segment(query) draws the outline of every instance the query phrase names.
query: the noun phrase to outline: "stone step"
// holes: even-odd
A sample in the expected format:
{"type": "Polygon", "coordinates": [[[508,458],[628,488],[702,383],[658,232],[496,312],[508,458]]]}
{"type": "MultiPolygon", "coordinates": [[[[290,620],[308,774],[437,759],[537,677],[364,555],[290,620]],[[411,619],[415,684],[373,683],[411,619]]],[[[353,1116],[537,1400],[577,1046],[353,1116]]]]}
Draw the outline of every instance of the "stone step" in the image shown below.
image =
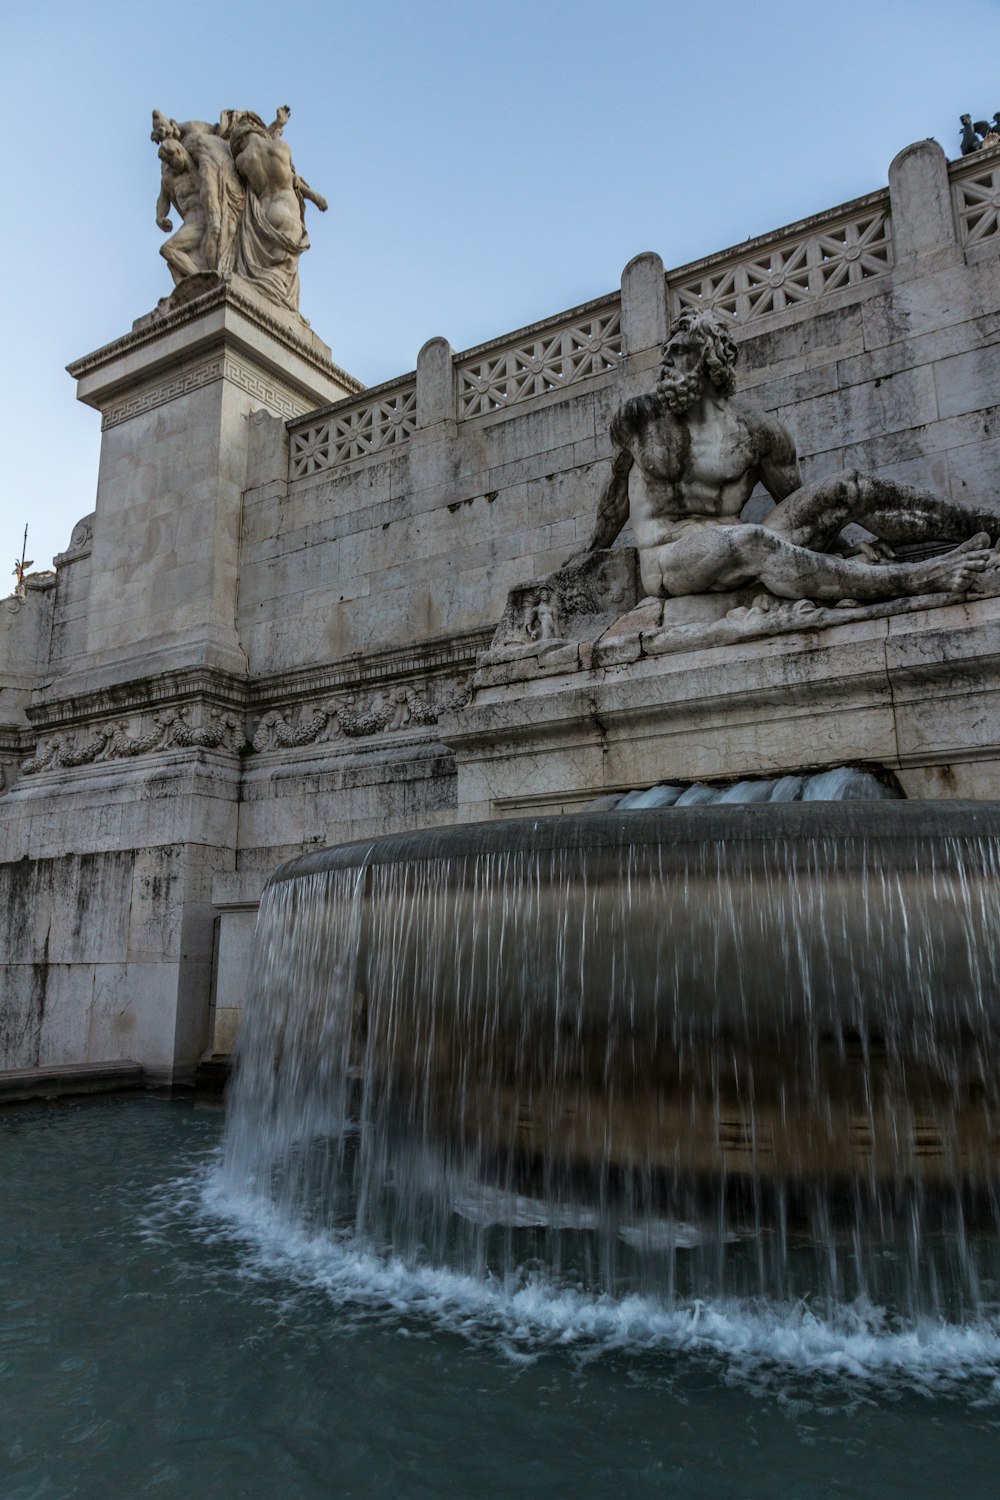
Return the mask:
{"type": "Polygon", "coordinates": [[[130,1060],[18,1069],[0,1072],[0,1104],[35,1099],[46,1099],[94,1093],[137,1089],[143,1087],[143,1070],[140,1064],[130,1060]]]}

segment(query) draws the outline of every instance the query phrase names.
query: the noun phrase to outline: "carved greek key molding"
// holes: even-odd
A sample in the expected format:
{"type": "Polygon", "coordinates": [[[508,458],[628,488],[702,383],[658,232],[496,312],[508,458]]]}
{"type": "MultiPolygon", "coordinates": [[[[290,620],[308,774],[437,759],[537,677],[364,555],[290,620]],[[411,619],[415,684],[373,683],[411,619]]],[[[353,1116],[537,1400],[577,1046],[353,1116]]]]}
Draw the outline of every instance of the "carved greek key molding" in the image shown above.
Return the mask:
{"type": "Polygon", "coordinates": [[[990,151],[988,164],[979,161],[975,155],[971,159],[977,167],[967,166],[967,157],[959,169],[952,168],[952,194],[961,243],[968,246],[1000,235],[1000,153],[990,151]]]}
{"type": "Polygon", "coordinates": [[[696,271],[691,267],[668,275],[674,317],[685,307],[709,308],[742,323],[804,303],[812,303],[836,291],[888,274],[892,267],[891,225],[887,201],[868,205],[863,212],[831,220],[809,231],[756,243],[751,252],[733,251],[696,271]]]}
{"type": "Polygon", "coordinates": [[[505,408],[615,368],[622,352],[620,307],[615,308],[540,331],[533,337],[461,361],[458,366],[458,400],[460,420],[505,408]]]}
{"type": "Polygon", "coordinates": [[[260,401],[277,415],[291,421],[310,410],[309,402],[283,384],[264,376],[258,371],[241,363],[231,355],[219,355],[203,365],[183,371],[164,383],[147,389],[105,412],[101,430],[105,430],[222,379],[226,379],[260,401]]]}
{"type": "Polygon", "coordinates": [[[322,703],[270,709],[260,717],[252,738],[253,748],[259,752],[289,749],[346,738],[352,740],[409,731],[436,724],[441,712],[462,707],[469,699],[470,675],[433,684],[409,685],[359,693],[351,692],[340,694],[322,703]]]}
{"type": "Polygon", "coordinates": [[[226,356],[223,377],[258,399],[276,414],[287,420],[292,420],[305,414],[311,409],[311,404],[286,386],[272,381],[250,367],[241,364],[230,356],[226,356]]]}
{"type": "Polygon", "coordinates": [[[126,421],[221,379],[223,375],[224,360],[221,356],[197,368],[188,370],[168,381],[146,390],[104,413],[101,430],[107,430],[126,421]]]}
{"type": "Polygon", "coordinates": [[[363,401],[328,415],[315,425],[293,431],[290,437],[290,480],[301,479],[334,467],[340,464],[403,443],[416,429],[416,382],[411,378],[373,400],[363,401]]]}
{"type": "Polygon", "coordinates": [[[195,726],[189,720],[190,708],[185,705],[161,710],[149,716],[151,727],[144,732],[140,724],[139,734],[130,734],[130,719],[109,720],[83,730],[59,732],[38,743],[33,755],[21,764],[21,773],[28,776],[47,771],[70,768],[107,761],[129,759],[167,749],[182,748],[203,748],[235,753],[242,742],[240,723],[235,715],[214,707],[201,714],[202,722],[195,726]]]}

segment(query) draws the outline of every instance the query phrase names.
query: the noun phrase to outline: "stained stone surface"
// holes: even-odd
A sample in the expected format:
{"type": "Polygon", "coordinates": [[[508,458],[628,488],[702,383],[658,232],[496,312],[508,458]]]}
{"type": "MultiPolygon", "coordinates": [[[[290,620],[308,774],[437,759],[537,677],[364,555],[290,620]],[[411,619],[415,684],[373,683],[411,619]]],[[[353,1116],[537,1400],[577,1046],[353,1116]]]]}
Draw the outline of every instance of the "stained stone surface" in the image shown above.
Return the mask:
{"type": "MultiPolygon", "coordinates": [[[[659,257],[644,253],[624,269],[621,290],[460,354],[433,337],[410,372],[367,391],[340,369],[297,312],[212,269],[182,277],[169,303],[72,369],[80,398],[102,412],[103,440],[96,498],[49,577],[29,575],[24,598],[0,603],[0,880],[7,919],[0,986],[0,1068],[137,1059],[157,1078],[189,1076],[202,1054],[230,1048],[248,978],[249,934],[263,882],[284,859],[327,844],[481,818],[554,812],[657,783],[727,782],[856,764],[884,766],[909,796],[1000,799],[1000,602],[988,569],[952,591],[859,601],[774,596],[758,582],[669,599],[646,592],[635,522],[589,553],[597,506],[611,479],[615,412],[655,389],[670,325],[684,308],[713,308],[739,350],[737,395],[793,435],[804,485],[855,471],[1000,513],[1000,209],[1000,152],[990,147],[951,165],[926,141],[899,153],[886,189],[665,275],[659,257]]],[[[738,523],[761,525],[774,499],[754,488],[738,523]]],[[[931,542],[903,558],[934,561],[931,542]]]]}

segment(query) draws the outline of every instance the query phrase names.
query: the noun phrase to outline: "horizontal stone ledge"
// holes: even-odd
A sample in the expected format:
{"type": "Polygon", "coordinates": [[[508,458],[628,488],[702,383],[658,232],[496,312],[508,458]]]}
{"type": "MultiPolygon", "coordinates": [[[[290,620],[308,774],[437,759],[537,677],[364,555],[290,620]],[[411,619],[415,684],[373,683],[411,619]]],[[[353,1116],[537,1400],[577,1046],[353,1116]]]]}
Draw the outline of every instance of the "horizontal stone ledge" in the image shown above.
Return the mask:
{"type": "Polygon", "coordinates": [[[46,1099],[139,1089],[144,1085],[144,1071],[139,1063],[127,1060],[19,1069],[0,1072],[0,1105],[34,1099],[46,1099]]]}
{"type": "Polygon", "coordinates": [[[365,389],[363,383],[331,361],[329,348],[294,314],[285,315],[253,295],[245,295],[231,283],[221,283],[200,296],[163,314],[154,313],[138,320],[130,332],[67,365],[69,375],[85,386],[85,391],[127,380],[131,371],[169,362],[176,353],[226,338],[249,343],[252,349],[259,349],[262,339],[276,344],[285,354],[282,362],[275,356],[275,367],[281,374],[281,366],[300,360],[304,372],[312,372],[345,389],[347,400],[365,389]]]}
{"type": "Polygon", "coordinates": [[[169,667],[109,683],[91,681],[98,674],[86,668],[78,669],[62,678],[56,678],[35,692],[28,716],[32,723],[41,728],[89,719],[101,715],[164,707],[198,698],[224,707],[245,711],[248,694],[248,678],[199,664],[191,667],[169,667]]]}
{"type": "Polygon", "coordinates": [[[249,713],[263,712],[272,707],[325,693],[402,684],[404,679],[435,675],[447,675],[448,671],[471,669],[482,652],[488,648],[496,628],[494,623],[473,631],[450,637],[438,637],[417,645],[361,652],[329,663],[257,674],[248,680],[247,709],[249,713]]]}

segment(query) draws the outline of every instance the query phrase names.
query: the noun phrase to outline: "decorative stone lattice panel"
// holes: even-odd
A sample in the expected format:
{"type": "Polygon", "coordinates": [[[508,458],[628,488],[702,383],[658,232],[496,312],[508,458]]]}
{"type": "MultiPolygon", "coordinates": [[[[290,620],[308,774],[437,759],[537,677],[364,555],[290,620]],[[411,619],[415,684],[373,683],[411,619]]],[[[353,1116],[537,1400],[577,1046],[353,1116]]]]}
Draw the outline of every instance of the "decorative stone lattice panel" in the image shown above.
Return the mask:
{"type": "Polygon", "coordinates": [[[292,431],[290,438],[290,479],[305,478],[343,463],[399,444],[412,436],[416,426],[416,393],[415,380],[386,392],[376,400],[362,401],[344,410],[331,414],[319,423],[292,431]]]}
{"type": "Polygon", "coordinates": [[[856,217],[826,226],[819,232],[758,247],[744,259],[736,255],[688,279],[670,283],[674,316],[686,307],[712,308],[741,323],[806,302],[812,302],[834,291],[886,274],[892,267],[891,229],[886,207],[875,207],[856,217]]]}
{"type": "Polygon", "coordinates": [[[622,352],[620,308],[614,308],[544,332],[525,342],[511,345],[464,361],[458,367],[459,419],[464,419],[504,408],[614,368],[622,352]]]}
{"type": "Polygon", "coordinates": [[[952,189],[961,242],[965,246],[1000,235],[1000,154],[990,152],[993,164],[988,166],[978,165],[978,170],[967,170],[955,175],[952,189]]]}

